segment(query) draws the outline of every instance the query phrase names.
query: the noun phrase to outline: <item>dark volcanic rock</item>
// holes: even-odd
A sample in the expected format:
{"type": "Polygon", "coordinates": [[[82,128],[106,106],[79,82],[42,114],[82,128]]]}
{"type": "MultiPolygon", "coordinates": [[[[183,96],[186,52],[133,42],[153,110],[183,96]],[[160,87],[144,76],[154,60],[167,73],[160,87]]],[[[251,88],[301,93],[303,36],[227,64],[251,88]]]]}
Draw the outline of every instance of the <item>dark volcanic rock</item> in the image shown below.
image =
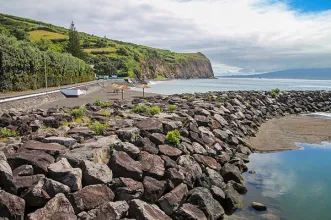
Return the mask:
{"type": "Polygon", "coordinates": [[[25,165],[32,165],[36,174],[46,174],[47,172],[47,168],[50,164],[54,163],[54,158],[48,154],[45,153],[41,151],[20,151],[15,154],[8,157],[8,162],[11,166],[14,169],[20,166],[25,165]]]}
{"type": "Polygon", "coordinates": [[[183,182],[184,182],[185,178],[185,169],[182,167],[178,167],[174,168],[171,168],[167,169],[165,177],[171,181],[174,185],[175,187],[183,182]]]}
{"type": "Polygon", "coordinates": [[[207,220],[207,218],[204,213],[203,211],[202,211],[196,206],[189,203],[184,203],[186,204],[183,204],[181,208],[180,208],[173,214],[172,218],[175,220],[207,220]]]}
{"type": "Polygon", "coordinates": [[[137,126],[140,130],[151,133],[162,133],[163,131],[163,126],[161,121],[153,119],[143,119],[143,120],[136,122],[136,128],[137,126]]]}
{"type": "Polygon", "coordinates": [[[17,220],[22,220],[24,219],[25,205],[25,201],[19,197],[8,193],[2,190],[0,190],[0,219],[7,219],[12,220],[10,219],[17,220]]]}
{"type": "Polygon", "coordinates": [[[159,148],[160,153],[169,157],[173,159],[177,159],[182,153],[182,151],[177,148],[173,147],[169,145],[160,145],[159,148]]]}
{"type": "Polygon", "coordinates": [[[140,152],[140,149],[134,145],[128,142],[119,142],[115,143],[115,147],[114,145],[115,150],[119,151],[123,151],[127,153],[128,155],[134,159],[135,159],[139,156],[140,152]]]}
{"type": "Polygon", "coordinates": [[[57,156],[61,153],[63,153],[67,151],[68,149],[64,146],[58,144],[44,143],[39,142],[35,141],[29,141],[22,146],[22,149],[35,150],[42,151],[53,156],[57,156]]]}
{"type": "Polygon", "coordinates": [[[140,130],[138,128],[134,127],[128,127],[126,128],[122,128],[116,131],[116,133],[120,139],[124,142],[126,142],[135,143],[135,142],[139,136],[140,130]]]}
{"type": "Polygon", "coordinates": [[[69,199],[74,209],[76,214],[82,211],[88,211],[106,203],[113,201],[114,197],[115,197],[114,194],[111,189],[110,190],[107,186],[99,184],[101,185],[95,185],[87,186],[82,189],[79,191],[69,195],[69,199]]]}
{"type": "Polygon", "coordinates": [[[80,214],[78,215],[80,220],[119,220],[126,216],[129,208],[129,206],[126,201],[118,201],[116,202],[110,202],[100,206],[97,208],[92,210],[87,213],[85,212],[81,212],[85,214],[80,214]]]}
{"type": "Polygon", "coordinates": [[[144,196],[143,194],[144,201],[151,203],[156,203],[159,198],[161,197],[164,192],[166,188],[166,182],[164,181],[159,181],[151,177],[147,176],[146,176],[143,181],[144,189],[144,196]]]}
{"type": "Polygon", "coordinates": [[[137,199],[133,199],[135,200],[131,200],[129,204],[130,208],[129,209],[129,217],[133,218],[137,220],[171,220],[171,218],[164,213],[158,206],[149,204],[137,199]]]}
{"type": "Polygon", "coordinates": [[[124,178],[123,177],[119,178],[113,179],[113,183],[112,188],[116,195],[116,200],[123,200],[128,201],[134,199],[139,199],[143,196],[144,192],[144,187],[142,183],[134,180],[130,178],[124,178]]]}
{"type": "Polygon", "coordinates": [[[166,139],[166,136],[162,134],[156,133],[154,133],[149,137],[151,141],[157,145],[161,145],[165,143],[166,139]]]}
{"type": "Polygon", "coordinates": [[[170,192],[161,197],[158,201],[163,211],[168,215],[170,215],[174,213],[181,205],[185,200],[188,192],[188,188],[187,188],[186,184],[180,184],[174,189],[170,192]]]}
{"type": "Polygon", "coordinates": [[[25,190],[31,187],[35,184],[41,179],[45,177],[44,175],[40,174],[36,175],[28,176],[14,176],[14,182],[13,180],[14,185],[17,189],[18,194],[22,193],[25,190]]]}
{"type": "Polygon", "coordinates": [[[196,187],[198,188],[195,188],[189,192],[189,197],[187,201],[192,204],[195,205],[205,213],[209,220],[210,219],[218,219],[223,218],[224,214],[224,210],[220,203],[215,200],[210,192],[207,188],[200,187],[196,187]]]}
{"type": "Polygon", "coordinates": [[[220,172],[226,182],[232,180],[238,183],[241,183],[242,178],[241,174],[239,170],[235,165],[228,163],[226,163],[222,168],[220,172]]]}
{"type": "Polygon", "coordinates": [[[184,168],[185,168],[185,174],[184,172],[185,177],[185,181],[183,181],[191,187],[193,187],[196,181],[201,178],[202,174],[202,170],[200,166],[195,160],[194,158],[188,155],[183,155],[178,158],[177,163],[184,168]]]}
{"type": "Polygon", "coordinates": [[[225,199],[218,200],[222,205],[224,209],[227,214],[233,214],[237,209],[242,207],[242,203],[240,195],[233,187],[232,184],[228,183],[223,190],[225,194],[225,199]]]}
{"type": "Polygon", "coordinates": [[[252,202],[254,203],[251,203],[251,207],[258,211],[266,211],[267,209],[267,208],[264,204],[256,202],[252,202]]]}
{"type": "Polygon", "coordinates": [[[107,165],[93,162],[85,160],[82,165],[83,175],[83,184],[85,185],[104,184],[110,183],[112,180],[112,172],[107,165]]]}
{"type": "Polygon", "coordinates": [[[164,162],[161,158],[160,156],[156,155],[150,154],[144,151],[142,151],[139,158],[139,162],[141,163],[142,170],[148,175],[153,176],[157,178],[163,177],[165,171],[164,162]]]}
{"type": "Polygon", "coordinates": [[[39,209],[32,213],[28,215],[27,219],[30,220],[76,220],[77,218],[75,215],[73,208],[68,200],[64,195],[65,194],[57,194],[54,198],[47,202],[46,206],[40,209],[39,209]]]}
{"type": "Polygon", "coordinates": [[[13,180],[13,175],[12,170],[10,166],[7,162],[7,161],[6,157],[4,153],[0,151],[0,187],[6,190],[7,191],[15,194],[17,189],[16,188],[14,185],[13,180]]]}
{"type": "Polygon", "coordinates": [[[141,180],[142,178],[142,167],[141,163],[134,160],[126,153],[122,151],[117,151],[119,152],[114,152],[114,153],[109,165],[110,167],[113,172],[114,177],[128,177],[137,180],[141,180]]]}
{"type": "Polygon", "coordinates": [[[13,170],[13,176],[30,176],[34,174],[34,171],[32,166],[30,165],[23,165],[21,166],[20,166],[13,170]]]}
{"type": "Polygon", "coordinates": [[[142,138],[138,140],[136,144],[139,147],[144,151],[148,151],[146,152],[153,154],[158,154],[158,149],[155,145],[155,144],[151,142],[149,138],[142,138]]]}
{"type": "Polygon", "coordinates": [[[196,154],[193,155],[193,156],[198,163],[199,161],[199,163],[204,165],[205,166],[216,170],[219,169],[220,166],[214,158],[207,156],[196,154]]]}

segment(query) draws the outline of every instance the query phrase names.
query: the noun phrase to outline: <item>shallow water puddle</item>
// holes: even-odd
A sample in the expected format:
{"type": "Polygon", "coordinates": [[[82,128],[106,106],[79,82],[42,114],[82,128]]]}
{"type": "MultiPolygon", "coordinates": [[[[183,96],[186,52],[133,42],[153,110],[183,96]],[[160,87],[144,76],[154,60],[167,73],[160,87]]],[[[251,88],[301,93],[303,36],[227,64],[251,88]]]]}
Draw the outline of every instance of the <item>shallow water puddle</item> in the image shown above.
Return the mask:
{"type": "Polygon", "coordinates": [[[325,219],[330,219],[331,199],[331,143],[322,143],[322,145],[298,144],[302,149],[300,150],[262,154],[252,154],[248,166],[248,170],[255,170],[257,174],[249,174],[248,172],[244,174],[245,184],[248,189],[248,193],[243,198],[243,208],[237,211],[233,219],[285,219],[292,220],[298,219],[302,220],[325,219]],[[268,210],[264,212],[258,212],[253,210],[250,206],[251,202],[261,202],[268,206],[268,210]]]}

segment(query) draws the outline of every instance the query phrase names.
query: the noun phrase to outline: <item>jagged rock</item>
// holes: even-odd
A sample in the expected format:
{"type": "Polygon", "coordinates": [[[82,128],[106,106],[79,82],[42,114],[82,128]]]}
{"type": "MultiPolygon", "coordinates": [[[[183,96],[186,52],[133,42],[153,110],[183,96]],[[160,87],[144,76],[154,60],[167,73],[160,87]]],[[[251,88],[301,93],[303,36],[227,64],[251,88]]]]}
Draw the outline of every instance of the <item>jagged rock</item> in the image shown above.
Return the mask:
{"type": "Polygon", "coordinates": [[[94,133],[94,131],[93,131],[87,127],[76,127],[71,129],[66,133],[71,136],[76,136],[74,135],[80,136],[85,138],[89,138],[93,137],[94,133]]]}
{"type": "Polygon", "coordinates": [[[266,211],[267,209],[266,205],[265,205],[261,203],[256,202],[252,202],[251,205],[251,207],[258,211],[266,211]]]}
{"type": "Polygon", "coordinates": [[[120,177],[122,178],[117,178],[113,180],[113,183],[112,188],[116,195],[116,200],[123,200],[128,201],[134,199],[140,199],[143,195],[144,191],[144,187],[142,183],[134,180],[130,178],[126,178],[120,177]]]}
{"type": "Polygon", "coordinates": [[[20,166],[13,170],[13,176],[30,176],[34,174],[34,171],[32,166],[30,165],[23,165],[21,166],[20,166]]]}
{"type": "Polygon", "coordinates": [[[155,144],[151,142],[149,138],[142,138],[137,141],[136,145],[142,149],[142,150],[152,154],[158,154],[159,150],[158,149],[155,145],[155,144]]]}
{"type": "Polygon", "coordinates": [[[32,165],[36,174],[46,174],[47,172],[47,168],[50,164],[54,163],[54,158],[48,154],[45,153],[41,151],[20,151],[15,154],[11,155],[7,158],[8,162],[12,168],[13,169],[23,165],[32,165]]]}
{"type": "Polygon", "coordinates": [[[194,158],[188,155],[183,155],[178,158],[177,163],[184,168],[185,168],[185,174],[184,172],[185,177],[185,181],[183,181],[191,187],[193,187],[196,180],[202,177],[202,170],[200,166],[195,160],[194,158]]]}
{"type": "Polygon", "coordinates": [[[130,208],[129,209],[129,217],[133,218],[137,220],[171,220],[171,218],[164,213],[158,206],[149,204],[140,200],[136,199],[132,200],[131,200],[129,204],[130,208]]]}
{"type": "Polygon", "coordinates": [[[7,162],[7,159],[4,153],[0,151],[0,188],[2,188],[9,192],[13,193],[15,194],[17,189],[16,188],[14,185],[13,180],[13,174],[12,170],[10,166],[7,162]]]}
{"type": "Polygon", "coordinates": [[[145,119],[138,121],[135,125],[142,131],[152,133],[163,133],[163,126],[161,121],[153,119],[145,119]]]}
{"type": "Polygon", "coordinates": [[[227,181],[233,180],[238,183],[241,183],[242,178],[243,179],[239,170],[235,165],[228,163],[226,163],[222,168],[220,171],[220,172],[224,179],[224,181],[229,182],[227,181]]]}
{"type": "Polygon", "coordinates": [[[207,220],[207,218],[204,213],[203,211],[202,211],[196,206],[189,203],[185,203],[173,214],[172,218],[175,220],[207,220]]]}
{"type": "Polygon", "coordinates": [[[118,140],[117,136],[111,135],[113,136],[105,137],[97,137],[88,141],[80,146],[79,148],[69,151],[59,157],[63,158],[67,158],[67,159],[73,167],[79,167],[80,164],[85,160],[89,160],[96,163],[108,164],[110,160],[112,152],[110,148],[111,144],[112,145],[119,141],[118,140]]]}
{"type": "Polygon", "coordinates": [[[246,194],[248,190],[247,189],[243,184],[240,184],[232,180],[228,182],[231,183],[233,187],[238,193],[244,195],[242,194],[246,194]]]}
{"type": "Polygon", "coordinates": [[[83,179],[83,183],[86,187],[87,185],[102,184],[107,184],[111,182],[112,180],[112,172],[107,165],[98,163],[90,162],[92,161],[85,160],[82,165],[83,179]]]}
{"type": "Polygon", "coordinates": [[[7,219],[12,220],[10,219],[17,220],[22,220],[24,219],[25,205],[25,201],[19,197],[8,193],[2,190],[0,190],[0,219],[7,219]]]}
{"type": "Polygon", "coordinates": [[[75,139],[68,137],[46,137],[48,138],[44,138],[43,142],[48,143],[57,143],[64,146],[68,148],[72,148],[77,142],[75,139]]]}
{"type": "Polygon", "coordinates": [[[139,137],[140,130],[138,128],[134,127],[128,127],[126,128],[122,128],[116,131],[116,133],[121,141],[126,142],[135,143],[139,137]]]}
{"type": "Polygon", "coordinates": [[[59,128],[61,125],[61,121],[56,118],[52,116],[48,117],[43,119],[43,123],[46,127],[55,128],[59,128]]]}
{"type": "Polygon", "coordinates": [[[168,215],[170,215],[174,213],[181,205],[185,200],[188,192],[188,188],[187,188],[186,184],[180,184],[174,189],[170,192],[161,197],[158,201],[163,211],[168,215]]]}
{"type": "Polygon", "coordinates": [[[159,150],[160,154],[165,155],[173,159],[177,159],[182,153],[182,151],[177,148],[167,145],[159,145],[159,150]]]}
{"type": "Polygon", "coordinates": [[[151,177],[147,176],[146,176],[143,181],[144,191],[144,196],[143,194],[144,201],[148,202],[152,204],[157,202],[157,200],[161,197],[164,192],[166,188],[166,181],[159,181],[151,177]]]}
{"type": "Polygon", "coordinates": [[[128,142],[119,142],[114,145],[115,150],[119,151],[123,151],[127,153],[128,155],[134,159],[135,159],[139,156],[140,152],[140,149],[134,145],[128,142]]]}
{"type": "Polygon", "coordinates": [[[173,130],[180,129],[178,128],[182,127],[182,122],[180,121],[172,121],[164,120],[162,121],[163,125],[163,129],[165,133],[166,131],[166,133],[173,130]]]}
{"type": "Polygon", "coordinates": [[[218,172],[213,169],[207,167],[206,170],[206,172],[210,185],[214,185],[220,187],[222,187],[224,183],[223,178],[218,172]]]}
{"type": "Polygon", "coordinates": [[[68,149],[64,146],[57,144],[43,143],[35,141],[28,141],[30,142],[26,142],[20,149],[21,150],[27,149],[28,150],[33,150],[42,151],[53,156],[57,156],[61,153],[65,153],[68,149]]]}
{"type": "Polygon", "coordinates": [[[223,141],[226,141],[228,139],[229,135],[228,133],[224,131],[219,129],[215,129],[214,131],[213,129],[213,132],[215,136],[216,137],[223,141]]]}
{"type": "Polygon", "coordinates": [[[109,165],[110,167],[113,172],[114,177],[126,177],[131,178],[137,180],[141,180],[142,178],[142,167],[141,163],[134,160],[126,153],[122,151],[118,151],[113,153],[113,155],[109,165]]]}
{"type": "Polygon", "coordinates": [[[13,181],[14,185],[17,190],[17,193],[20,194],[25,190],[31,187],[35,184],[41,179],[45,177],[43,174],[37,174],[39,175],[25,176],[14,176],[14,180],[13,181]]]}
{"type": "Polygon", "coordinates": [[[149,137],[151,141],[157,145],[161,145],[165,143],[166,139],[165,135],[157,133],[154,133],[149,137]]]}
{"type": "MultiPolygon", "coordinates": [[[[217,114],[216,114],[212,117],[214,117],[214,119],[218,121],[221,125],[222,126],[227,126],[228,124],[228,123],[221,115],[217,114]]],[[[222,106],[223,108],[223,112],[225,110],[224,106],[222,106]]],[[[226,111],[228,111],[227,108],[226,111]]]]}
{"type": "Polygon", "coordinates": [[[49,175],[51,178],[70,187],[71,190],[74,191],[80,190],[82,187],[82,173],[81,169],[77,168],[72,168],[71,166],[65,158],[62,158],[61,160],[57,162],[52,164],[48,166],[49,175]]]}
{"type": "Polygon", "coordinates": [[[178,167],[178,166],[177,162],[173,160],[167,156],[165,155],[161,155],[161,157],[165,163],[165,167],[168,168],[174,167],[178,167]]]}
{"type": "Polygon", "coordinates": [[[196,142],[193,142],[192,145],[192,149],[190,150],[193,155],[194,153],[197,154],[206,155],[207,153],[206,149],[200,144],[196,142]]]}
{"type": "Polygon", "coordinates": [[[129,208],[129,206],[126,201],[118,201],[116,202],[110,202],[100,206],[98,208],[90,210],[88,213],[84,212],[83,212],[78,215],[80,220],[119,220],[126,216],[129,208]]]}
{"type": "Polygon", "coordinates": [[[199,126],[208,126],[209,120],[206,116],[200,115],[195,115],[194,118],[199,126]]]}
{"type": "Polygon", "coordinates": [[[191,204],[195,205],[204,212],[208,219],[218,219],[223,218],[224,214],[224,210],[220,203],[214,199],[212,195],[208,189],[206,188],[201,187],[197,187],[195,188],[189,192],[189,196],[187,200],[191,204]]]}
{"type": "Polygon", "coordinates": [[[178,186],[180,184],[184,182],[185,178],[185,169],[181,167],[177,167],[175,168],[171,168],[167,169],[165,177],[170,180],[175,185],[173,186],[178,186]]]}
{"type": "Polygon", "coordinates": [[[205,165],[203,166],[209,167],[216,170],[219,169],[220,166],[215,159],[211,157],[198,154],[194,154],[193,156],[195,160],[201,164],[205,165]]]}
{"type": "Polygon", "coordinates": [[[242,203],[240,195],[233,187],[231,183],[228,183],[223,190],[225,194],[225,199],[218,200],[222,205],[225,211],[228,215],[231,214],[233,214],[237,209],[242,207],[242,203]]]}
{"type": "Polygon", "coordinates": [[[156,155],[150,154],[144,151],[142,151],[139,158],[139,162],[141,163],[142,170],[148,175],[153,176],[157,178],[163,177],[165,171],[164,162],[161,158],[160,156],[156,155]]]}
{"type": "Polygon", "coordinates": [[[225,194],[222,189],[214,185],[214,186],[211,187],[210,190],[215,200],[219,201],[219,202],[224,200],[225,198],[225,194]]]}
{"type": "Polygon", "coordinates": [[[66,198],[64,194],[60,193],[61,194],[57,194],[54,198],[47,202],[47,203],[44,208],[39,209],[32,213],[27,216],[27,220],[76,220],[77,218],[75,215],[73,208],[70,203],[68,199],[66,198]]]}
{"type": "Polygon", "coordinates": [[[95,185],[87,186],[80,190],[74,193],[70,194],[69,195],[69,199],[74,209],[76,214],[77,214],[83,211],[88,211],[106,203],[113,201],[113,200],[115,196],[111,189],[104,185],[98,184],[100,185],[95,185]]]}

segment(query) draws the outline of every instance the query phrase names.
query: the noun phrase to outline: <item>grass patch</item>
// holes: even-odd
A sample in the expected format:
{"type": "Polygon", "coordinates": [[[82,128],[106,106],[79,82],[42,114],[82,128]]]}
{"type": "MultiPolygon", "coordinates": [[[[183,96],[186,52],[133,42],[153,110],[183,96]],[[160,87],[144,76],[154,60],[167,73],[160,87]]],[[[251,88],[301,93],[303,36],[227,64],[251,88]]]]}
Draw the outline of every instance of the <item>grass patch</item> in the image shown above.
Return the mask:
{"type": "Polygon", "coordinates": [[[168,107],[168,111],[171,112],[175,111],[177,108],[175,105],[171,105],[168,107]]]}
{"type": "Polygon", "coordinates": [[[17,133],[16,132],[11,130],[12,129],[4,128],[0,128],[0,138],[4,138],[13,137],[17,136],[17,133]]]}
{"type": "Polygon", "coordinates": [[[155,79],[166,79],[166,77],[160,74],[156,74],[155,77],[155,79]]]}
{"type": "Polygon", "coordinates": [[[180,132],[177,130],[172,130],[174,131],[169,131],[166,136],[166,143],[171,145],[178,146],[180,145],[180,132]]]}
{"type": "Polygon", "coordinates": [[[104,116],[105,116],[109,117],[111,114],[109,111],[105,110],[100,110],[99,113],[100,114],[104,116]]]}
{"type": "Polygon", "coordinates": [[[160,113],[161,111],[161,110],[158,106],[154,106],[150,108],[149,107],[149,112],[151,115],[155,115],[160,113]]]}
{"type": "Polygon", "coordinates": [[[106,52],[113,53],[114,51],[114,54],[117,50],[116,48],[112,47],[107,47],[105,48],[92,48],[84,49],[83,51],[88,53],[97,52],[106,52]]]}
{"type": "Polygon", "coordinates": [[[112,105],[112,102],[108,101],[105,101],[97,100],[93,103],[96,105],[102,107],[106,107],[104,108],[109,107],[112,105]]]}
{"type": "Polygon", "coordinates": [[[68,37],[69,36],[59,33],[58,33],[42,30],[35,30],[30,32],[29,33],[31,42],[32,41],[38,41],[42,39],[47,39],[51,40],[60,39],[67,39],[68,37]]]}
{"type": "Polygon", "coordinates": [[[143,113],[149,111],[149,106],[148,106],[144,104],[139,104],[135,106],[132,110],[133,112],[138,113],[143,113]]]}
{"type": "Polygon", "coordinates": [[[83,118],[81,117],[85,116],[86,112],[86,108],[85,106],[81,106],[81,107],[77,109],[73,109],[70,111],[70,115],[74,117],[76,119],[83,118]]]}
{"type": "Polygon", "coordinates": [[[94,131],[96,135],[100,135],[104,134],[105,130],[106,131],[109,126],[109,124],[105,123],[96,122],[90,125],[89,126],[90,129],[94,131]]]}

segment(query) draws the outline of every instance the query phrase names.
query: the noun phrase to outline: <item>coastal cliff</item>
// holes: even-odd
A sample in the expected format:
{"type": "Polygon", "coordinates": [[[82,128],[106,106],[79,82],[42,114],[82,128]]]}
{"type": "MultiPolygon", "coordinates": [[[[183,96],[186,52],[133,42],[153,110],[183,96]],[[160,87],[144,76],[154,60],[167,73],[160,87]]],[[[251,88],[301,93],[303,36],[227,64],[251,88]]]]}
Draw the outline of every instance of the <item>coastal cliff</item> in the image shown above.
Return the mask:
{"type": "Polygon", "coordinates": [[[150,59],[142,64],[141,68],[142,72],[142,79],[168,78],[171,79],[185,79],[208,78],[213,78],[214,75],[210,60],[201,53],[194,54],[187,54],[185,58],[176,63],[174,62],[170,62],[161,58],[150,59]]]}

